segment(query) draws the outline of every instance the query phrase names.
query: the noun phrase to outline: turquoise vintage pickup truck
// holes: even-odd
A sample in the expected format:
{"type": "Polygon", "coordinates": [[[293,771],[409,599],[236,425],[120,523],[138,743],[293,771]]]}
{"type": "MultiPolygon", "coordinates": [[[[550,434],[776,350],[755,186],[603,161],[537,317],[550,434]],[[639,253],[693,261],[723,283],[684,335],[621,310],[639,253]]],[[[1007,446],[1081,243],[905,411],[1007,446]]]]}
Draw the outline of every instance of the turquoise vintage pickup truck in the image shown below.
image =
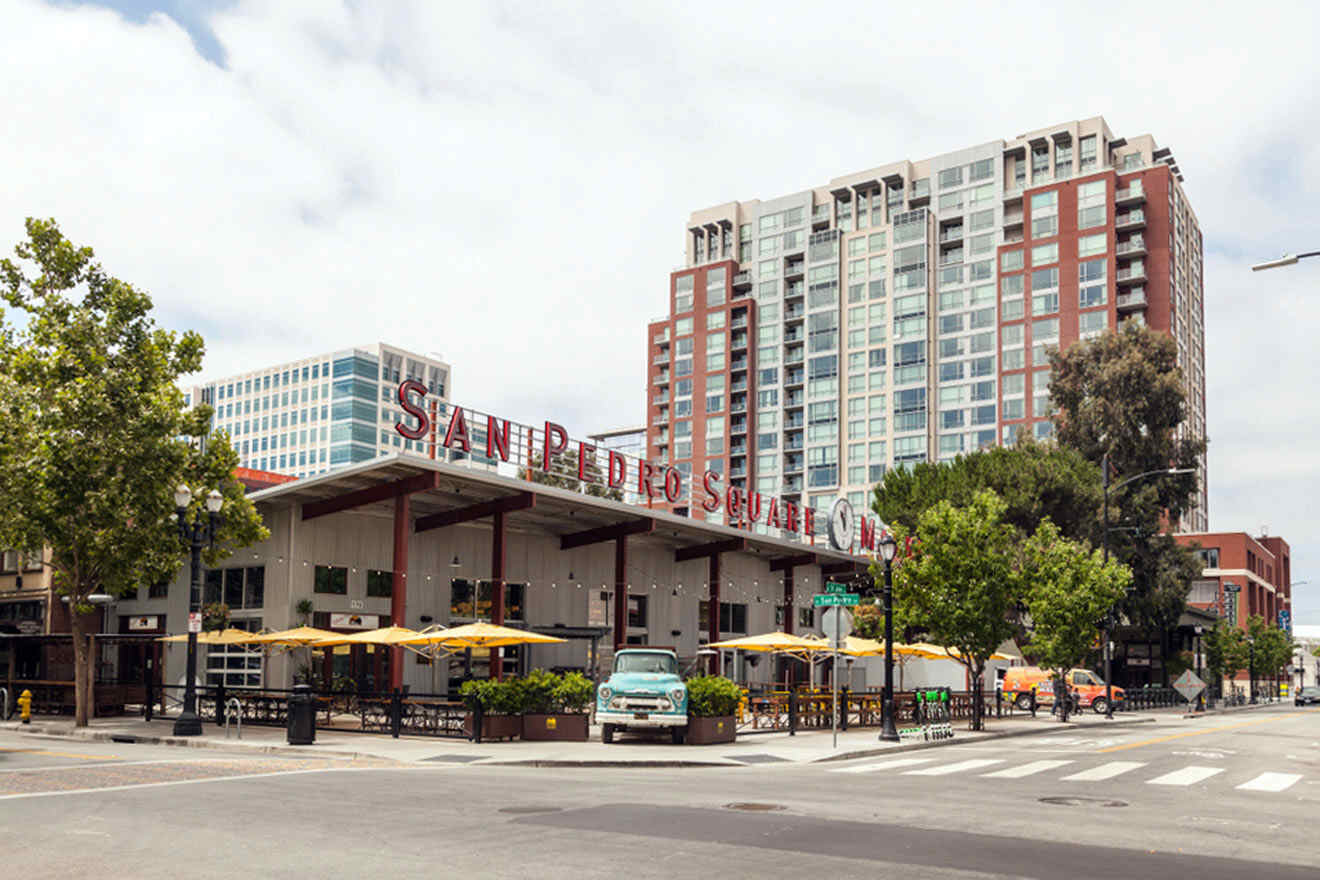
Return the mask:
{"type": "Polygon", "coordinates": [[[680,675],[678,656],[672,650],[650,647],[622,648],[615,654],[612,675],[598,687],[596,715],[597,721],[602,727],[602,741],[607,744],[612,742],[616,732],[629,729],[649,729],[668,728],[675,745],[684,742],[688,721],[687,689],[680,675]]]}

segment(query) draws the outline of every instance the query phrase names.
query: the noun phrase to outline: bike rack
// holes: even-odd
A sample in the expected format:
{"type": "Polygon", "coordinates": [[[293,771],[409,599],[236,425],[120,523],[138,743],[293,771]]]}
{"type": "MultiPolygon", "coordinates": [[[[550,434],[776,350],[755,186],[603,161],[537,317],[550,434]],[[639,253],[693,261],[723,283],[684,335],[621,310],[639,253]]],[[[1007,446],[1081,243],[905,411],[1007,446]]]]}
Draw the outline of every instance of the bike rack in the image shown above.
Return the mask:
{"type": "Polygon", "coordinates": [[[237,734],[237,738],[241,740],[242,734],[242,707],[240,701],[235,697],[227,700],[225,704],[225,737],[229,738],[229,728],[231,719],[236,720],[237,734]]]}

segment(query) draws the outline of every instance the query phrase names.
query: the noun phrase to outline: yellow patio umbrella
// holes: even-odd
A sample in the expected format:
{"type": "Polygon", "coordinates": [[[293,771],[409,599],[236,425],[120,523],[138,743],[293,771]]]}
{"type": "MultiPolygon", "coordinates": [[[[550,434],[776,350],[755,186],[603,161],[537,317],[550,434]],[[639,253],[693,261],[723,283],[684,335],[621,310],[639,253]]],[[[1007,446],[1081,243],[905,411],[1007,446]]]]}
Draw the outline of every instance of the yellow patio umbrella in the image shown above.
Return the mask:
{"type": "Polygon", "coordinates": [[[828,646],[823,641],[781,632],[774,632],[760,635],[744,637],[720,642],[711,643],[706,647],[718,649],[728,649],[780,653],[787,653],[826,650],[828,646]]]}
{"type": "MultiPolygon", "coordinates": [[[[958,660],[962,654],[955,648],[949,648],[925,642],[911,643],[908,647],[916,649],[916,654],[924,659],[949,659],[958,660]]],[[[989,656],[987,660],[1009,660],[1014,659],[1009,655],[996,651],[989,656]]]]}
{"type": "MultiPolygon", "coordinates": [[[[885,652],[885,645],[879,641],[850,635],[846,638],[845,645],[839,652],[852,656],[883,656],[885,652]]],[[[903,657],[924,656],[924,651],[913,646],[899,643],[893,645],[896,658],[903,657]]],[[[821,650],[830,650],[829,641],[822,637],[812,636],[813,641],[822,646],[821,650]]]]}
{"type": "Polygon", "coordinates": [[[482,649],[527,644],[566,643],[566,639],[485,622],[476,622],[451,628],[416,634],[413,638],[397,643],[415,645],[425,644],[438,646],[447,650],[482,649]]]}
{"type": "Polygon", "coordinates": [[[258,634],[251,637],[251,643],[293,647],[300,647],[309,646],[318,641],[325,639],[337,638],[339,634],[330,631],[307,626],[302,626],[292,629],[281,631],[258,634]]]}
{"type": "Polygon", "coordinates": [[[395,646],[415,644],[421,633],[407,628],[393,626],[350,634],[332,634],[330,638],[326,638],[310,643],[310,647],[325,647],[361,644],[395,646]]]}
{"type": "MultiPolygon", "coordinates": [[[[197,643],[208,645],[226,645],[250,643],[254,642],[256,634],[248,631],[230,627],[223,630],[204,631],[197,634],[197,643]]],[[[189,639],[187,633],[163,637],[156,640],[163,642],[185,642],[189,639]]]]}

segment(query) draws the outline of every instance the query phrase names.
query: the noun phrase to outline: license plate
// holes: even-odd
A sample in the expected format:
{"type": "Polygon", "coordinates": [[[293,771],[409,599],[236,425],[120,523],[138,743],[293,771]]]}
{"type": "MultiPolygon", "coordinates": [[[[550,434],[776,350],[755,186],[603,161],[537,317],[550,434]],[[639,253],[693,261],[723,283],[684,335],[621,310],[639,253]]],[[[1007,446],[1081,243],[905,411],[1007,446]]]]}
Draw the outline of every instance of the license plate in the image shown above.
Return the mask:
{"type": "Polygon", "coordinates": [[[634,719],[639,720],[645,720],[649,717],[649,713],[643,713],[639,712],[634,714],[634,719]]]}

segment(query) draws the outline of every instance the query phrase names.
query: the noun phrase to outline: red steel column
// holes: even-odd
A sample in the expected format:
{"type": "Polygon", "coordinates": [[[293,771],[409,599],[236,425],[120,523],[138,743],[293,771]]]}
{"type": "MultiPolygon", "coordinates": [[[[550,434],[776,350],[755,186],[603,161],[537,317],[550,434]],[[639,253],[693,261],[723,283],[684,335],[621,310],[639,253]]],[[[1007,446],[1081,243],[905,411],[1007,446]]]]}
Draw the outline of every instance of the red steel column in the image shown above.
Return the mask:
{"type": "MultiPolygon", "coordinates": [[[[491,612],[492,624],[503,625],[505,610],[505,515],[503,511],[494,513],[492,538],[491,582],[492,590],[492,603],[491,612]]],[[[498,680],[502,679],[502,648],[491,649],[490,660],[493,672],[492,677],[498,680]]]]}
{"type": "MultiPolygon", "coordinates": [[[[410,523],[410,497],[406,493],[396,496],[394,505],[391,615],[393,626],[405,626],[407,601],[407,578],[410,523]]],[[[402,647],[393,647],[390,654],[390,689],[397,689],[402,686],[403,652],[402,647]]]]}
{"type": "MultiPolygon", "coordinates": [[[[720,556],[717,552],[709,556],[709,587],[710,593],[708,617],[708,638],[710,644],[720,641],[720,556]]],[[[710,658],[710,674],[720,674],[718,652],[710,658]]]]}
{"type": "Polygon", "coordinates": [[[626,576],[627,560],[627,536],[615,538],[614,605],[613,626],[614,648],[627,644],[628,589],[626,576]]]}

